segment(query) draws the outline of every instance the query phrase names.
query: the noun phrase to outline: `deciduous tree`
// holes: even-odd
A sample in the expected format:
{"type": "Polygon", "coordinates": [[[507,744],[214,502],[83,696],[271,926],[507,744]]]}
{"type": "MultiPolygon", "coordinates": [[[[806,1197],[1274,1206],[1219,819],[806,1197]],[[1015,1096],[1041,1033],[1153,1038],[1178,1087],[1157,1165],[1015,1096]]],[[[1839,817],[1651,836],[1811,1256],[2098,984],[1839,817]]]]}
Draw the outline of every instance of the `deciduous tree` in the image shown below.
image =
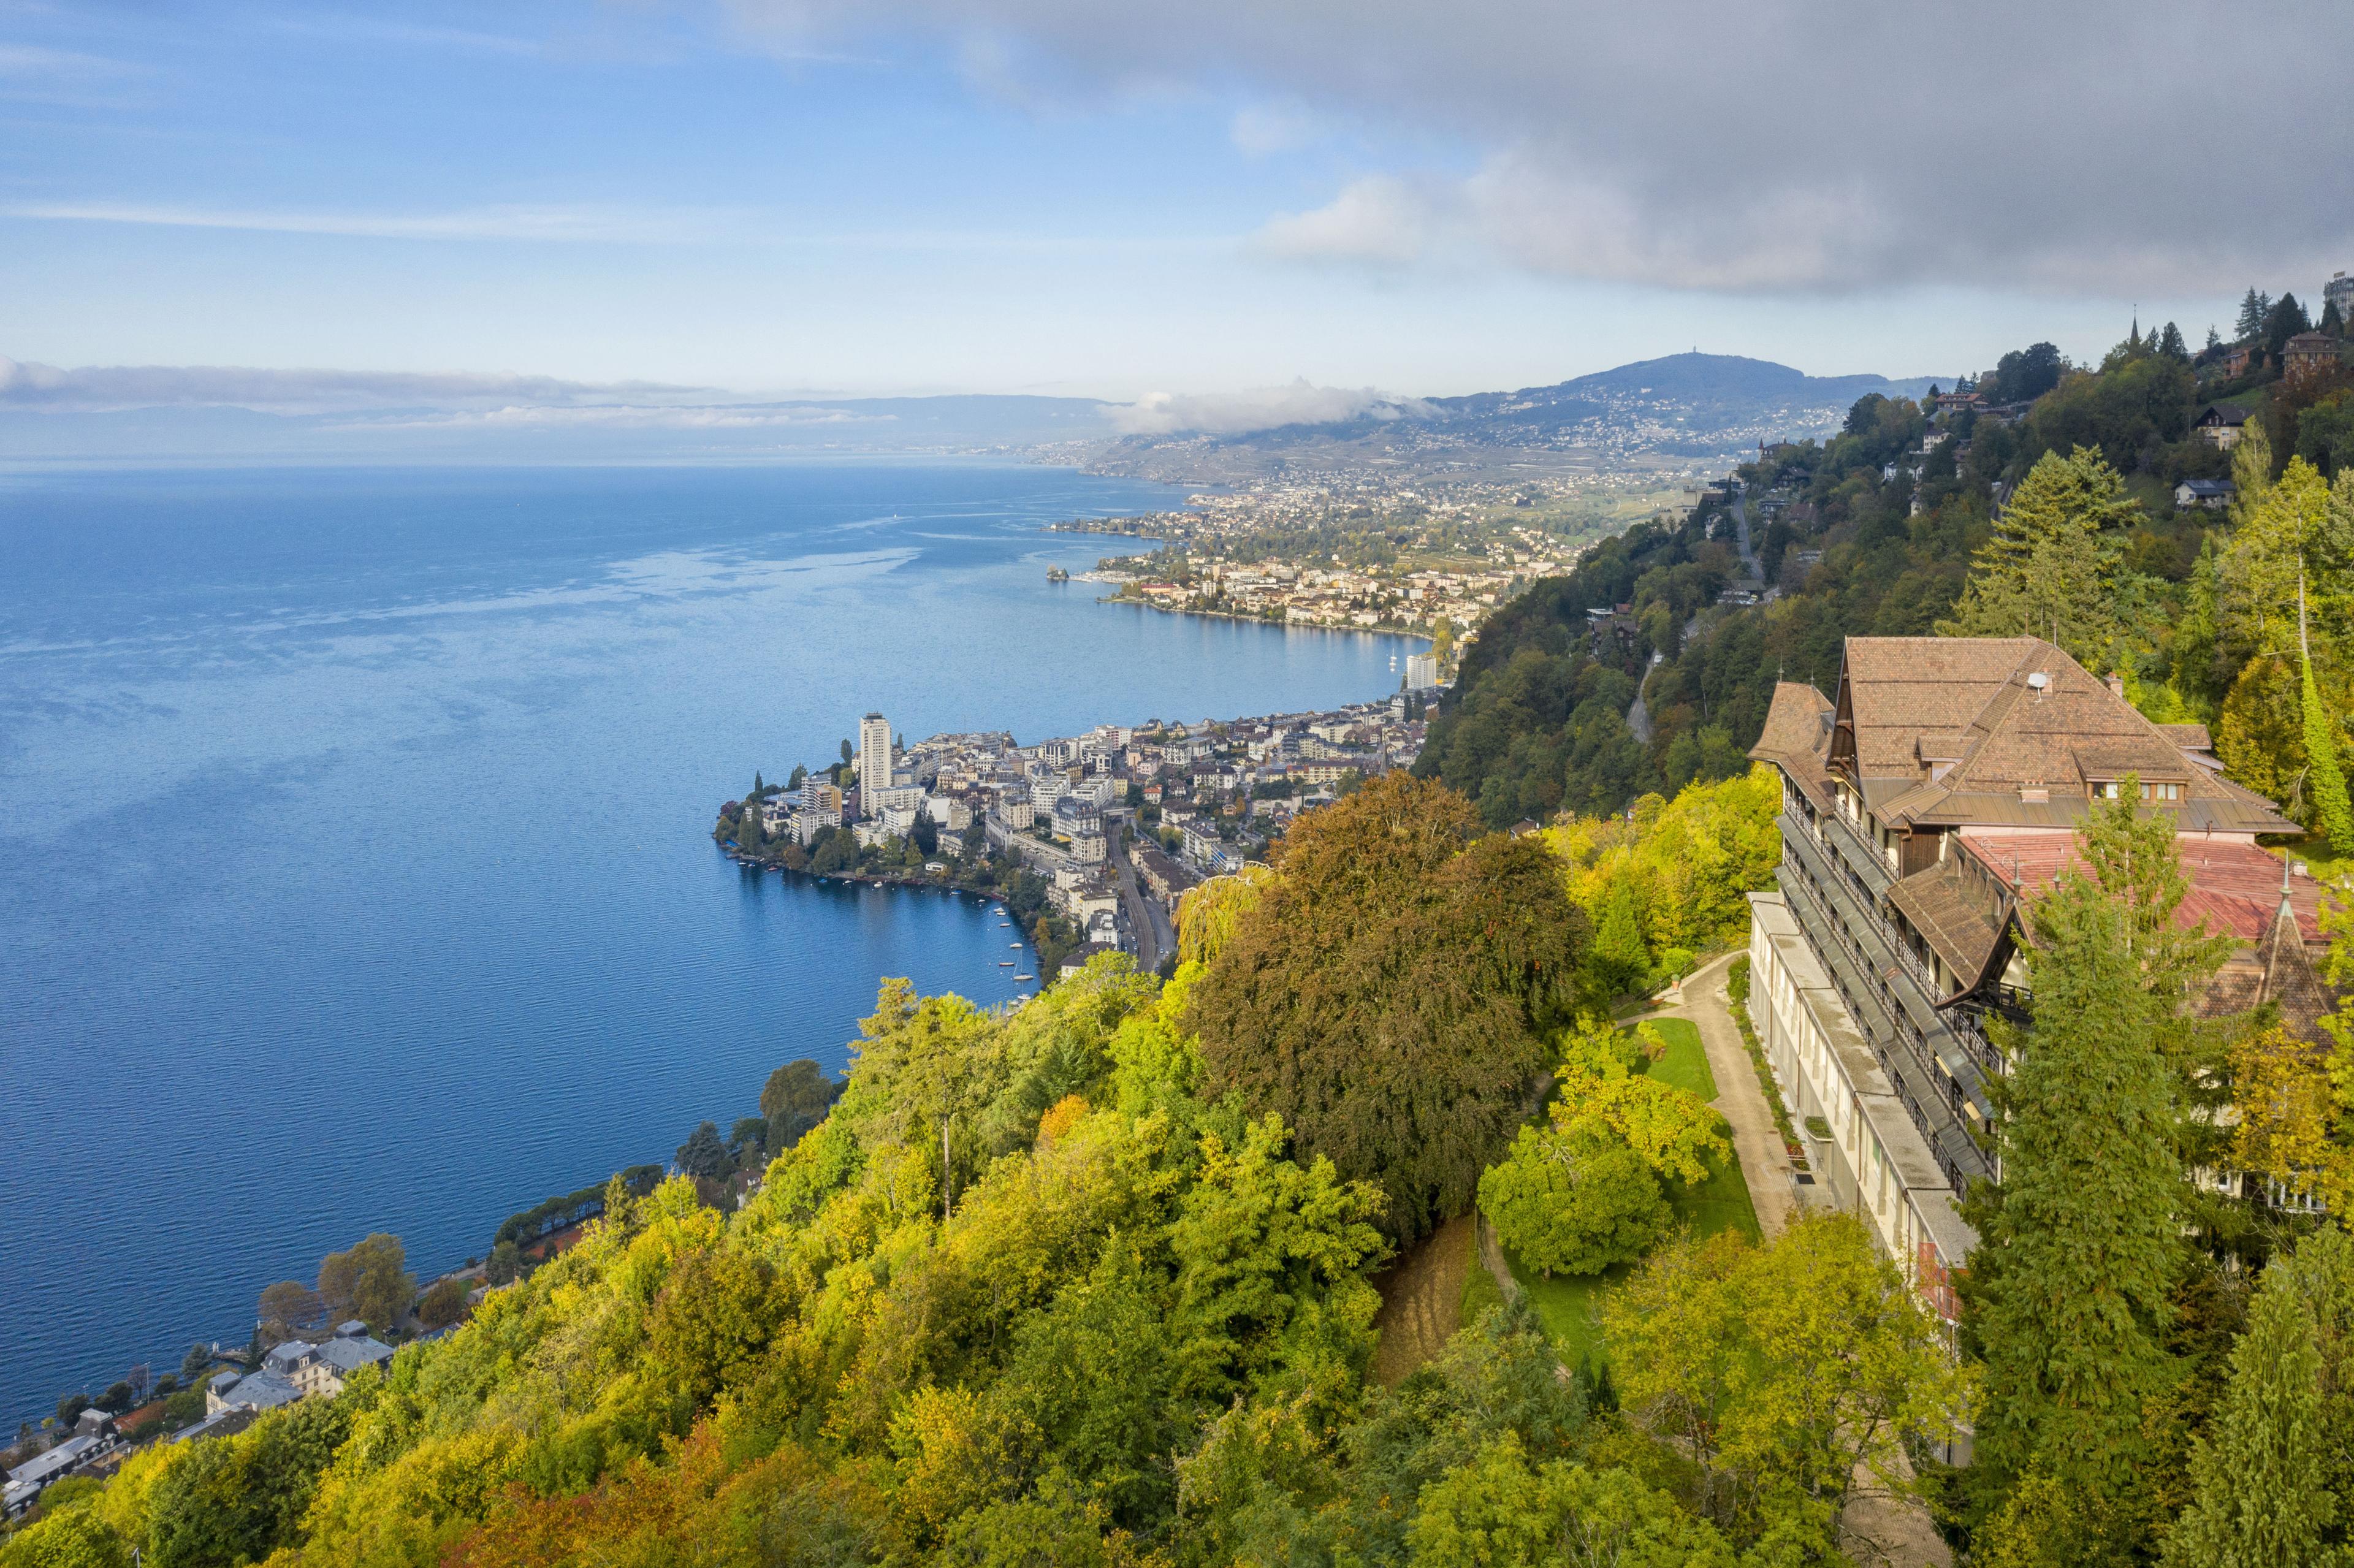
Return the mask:
{"type": "Polygon", "coordinates": [[[1609,1136],[1523,1128],[1507,1157],[1484,1173],[1479,1186],[1479,1204],[1501,1240],[1523,1263],[1545,1274],[1591,1275],[1642,1255],[1665,1231],[1672,1213],[1646,1160],[1623,1142],[1609,1136]]]}
{"type": "Polygon", "coordinates": [[[1344,1178],[1374,1181],[1387,1196],[1385,1224],[1404,1243],[1470,1206],[1479,1174],[1508,1140],[1543,1057],[1542,1032],[1563,1016],[1573,994],[1589,929],[1541,842],[1497,837],[1469,842],[1476,823],[1468,802],[1444,787],[1394,773],[1297,821],[1272,878],[1193,988],[1186,1021],[1198,1032],[1210,1091],[1239,1093],[1251,1115],[1277,1114],[1294,1130],[1304,1158],[1328,1157],[1344,1178]]]}

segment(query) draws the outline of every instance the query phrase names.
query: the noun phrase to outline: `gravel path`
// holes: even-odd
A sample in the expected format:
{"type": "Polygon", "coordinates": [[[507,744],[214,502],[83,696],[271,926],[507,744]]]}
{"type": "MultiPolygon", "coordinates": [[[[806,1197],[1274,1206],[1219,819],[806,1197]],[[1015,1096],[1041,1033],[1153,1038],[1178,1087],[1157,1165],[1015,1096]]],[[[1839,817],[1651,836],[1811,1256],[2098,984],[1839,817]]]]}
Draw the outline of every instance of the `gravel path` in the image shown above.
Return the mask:
{"type": "Polygon", "coordinates": [[[1770,1240],[1786,1226],[1795,1209],[1795,1172],[1751,1059],[1730,1012],[1725,988],[1727,969],[1737,952],[1713,960],[1683,981],[1681,1003],[1648,1016],[1686,1018],[1695,1022],[1719,1091],[1716,1107],[1727,1119],[1764,1239],[1770,1240]]]}

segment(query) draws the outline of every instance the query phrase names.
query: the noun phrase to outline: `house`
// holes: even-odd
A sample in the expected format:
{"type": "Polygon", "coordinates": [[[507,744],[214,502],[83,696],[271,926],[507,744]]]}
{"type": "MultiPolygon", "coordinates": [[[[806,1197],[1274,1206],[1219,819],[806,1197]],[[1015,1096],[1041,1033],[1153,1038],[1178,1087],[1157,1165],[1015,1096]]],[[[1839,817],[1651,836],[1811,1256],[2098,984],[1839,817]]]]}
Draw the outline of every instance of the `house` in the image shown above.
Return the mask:
{"type": "Polygon", "coordinates": [[[218,1378],[207,1387],[207,1415],[215,1415],[230,1409],[244,1409],[258,1413],[296,1403],[303,1394],[283,1372],[267,1367],[241,1376],[218,1378]]]}
{"type": "Polygon", "coordinates": [[[2076,860],[2076,830],[2097,800],[2115,799],[2131,775],[2144,801],[2174,820],[2190,890],[2182,917],[2209,919],[2243,944],[2204,1005],[2219,1012],[2251,996],[2281,1002],[2283,1022],[2302,1033],[2317,1029],[2318,887],[2257,846],[2258,835],[2298,832],[2270,802],[2221,776],[2202,726],[2158,726],[2051,642],[2021,639],[1849,638],[1835,694],[1779,682],[1754,758],[1777,768],[1784,786],[1777,889],[1751,895],[1754,1007],[1768,1063],[1795,1117],[1809,1125],[1827,1199],[1861,1216],[1942,1313],[1950,1277],[1976,1242],[1955,1203],[1993,1171],[1979,1138],[2007,1063],[1985,1027],[1989,1013],[2023,1024],[2032,1005],[2023,949],[2034,942],[2032,897],[2076,860]]]}
{"type": "Polygon", "coordinates": [[[2200,479],[2185,480],[2177,485],[2174,492],[2174,503],[2178,512],[2195,508],[2220,510],[2228,506],[2236,493],[2236,485],[2232,481],[2200,479]]]}
{"type": "Polygon", "coordinates": [[[9,1472],[4,1490],[0,1490],[0,1510],[9,1519],[18,1518],[33,1507],[48,1486],[73,1474],[111,1450],[116,1445],[111,1434],[103,1436],[83,1434],[66,1439],[9,1472]]]}
{"type": "Polygon", "coordinates": [[[2257,351],[2254,345],[2249,344],[2232,345],[2226,352],[2223,362],[2226,379],[2237,379],[2247,375],[2253,366],[2257,351]]]}
{"type": "Polygon", "coordinates": [[[2339,362],[2338,342],[2328,334],[2317,332],[2308,332],[2291,336],[2283,348],[2283,380],[2293,384],[2315,378],[2336,369],[2339,362]]]}
{"type": "Polygon", "coordinates": [[[2192,429],[2202,441],[2220,450],[2228,450],[2238,443],[2251,411],[2242,407],[2210,403],[2193,418],[2192,429]]]}
{"type": "MultiPolygon", "coordinates": [[[[394,1355],[394,1350],[367,1335],[366,1323],[352,1319],[337,1326],[333,1337],[318,1344],[295,1339],[273,1348],[264,1356],[262,1371],[254,1376],[273,1375],[292,1386],[297,1397],[340,1394],[348,1377],[364,1366],[387,1367],[394,1355]]],[[[239,1397],[223,1403],[239,1403],[250,1378],[239,1384],[239,1397]]]]}

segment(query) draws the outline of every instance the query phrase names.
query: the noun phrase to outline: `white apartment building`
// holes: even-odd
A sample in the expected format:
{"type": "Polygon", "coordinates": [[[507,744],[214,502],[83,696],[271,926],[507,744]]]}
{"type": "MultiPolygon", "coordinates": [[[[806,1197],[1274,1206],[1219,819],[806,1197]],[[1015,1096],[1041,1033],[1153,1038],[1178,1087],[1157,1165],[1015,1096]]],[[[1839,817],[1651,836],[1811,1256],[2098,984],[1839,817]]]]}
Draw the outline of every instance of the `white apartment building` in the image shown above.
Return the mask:
{"type": "Polygon", "coordinates": [[[888,723],[880,713],[869,712],[861,719],[855,764],[862,789],[876,786],[889,788],[893,779],[892,733],[888,723]]]}

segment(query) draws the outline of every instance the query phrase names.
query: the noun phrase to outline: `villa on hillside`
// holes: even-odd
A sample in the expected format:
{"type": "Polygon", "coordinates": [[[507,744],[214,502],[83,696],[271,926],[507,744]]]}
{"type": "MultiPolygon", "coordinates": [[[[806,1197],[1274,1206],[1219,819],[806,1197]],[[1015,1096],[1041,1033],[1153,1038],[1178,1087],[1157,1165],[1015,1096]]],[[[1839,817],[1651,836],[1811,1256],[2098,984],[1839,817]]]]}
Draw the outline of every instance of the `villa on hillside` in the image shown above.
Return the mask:
{"type": "Polygon", "coordinates": [[[2257,835],[2301,832],[2269,801],[2223,778],[2202,725],[2156,725],[2056,646],[2039,639],[1850,638],[1834,696],[1802,683],[1779,683],[1754,757],[1781,772],[1783,857],[1775,891],[1752,895],[1752,1013],[1787,1105],[1807,1125],[1829,1200],[1866,1218],[1941,1312],[1955,1315],[1947,1278],[1977,1240],[1956,1209],[1969,1183],[1994,1174],[1983,1142],[1992,1083],[2007,1066],[1984,1028],[1989,1013],[2024,1022],[2031,1001],[2021,948],[2033,940],[2033,899],[2081,859],[2075,832],[2096,800],[2115,799],[2130,774],[2144,802],[2173,817],[2190,894],[2177,917],[2231,933],[2241,944],[2204,1005],[2218,1013],[2277,1001],[2285,1023],[2310,1036],[2327,1003],[2316,969],[2323,947],[2317,883],[2257,846],[2257,835]]]}

